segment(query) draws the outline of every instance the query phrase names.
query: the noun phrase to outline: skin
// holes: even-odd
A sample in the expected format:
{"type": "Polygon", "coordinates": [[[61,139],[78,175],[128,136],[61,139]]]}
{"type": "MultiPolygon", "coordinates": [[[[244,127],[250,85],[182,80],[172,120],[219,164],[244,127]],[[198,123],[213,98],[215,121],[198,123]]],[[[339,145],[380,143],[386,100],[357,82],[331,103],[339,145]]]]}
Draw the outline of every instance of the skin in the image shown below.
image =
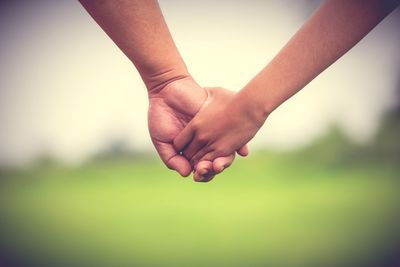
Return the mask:
{"type": "MultiPolygon", "coordinates": [[[[149,130],[152,141],[160,157],[167,167],[176,171],[183,176],[188,176],[193,170],[192,164],[174,148],[173,141],[176,136],[196,114],[207,97],[207,93],[193,79],[189,73],[176,47],[165,22],[158,4],[156,0],[80,0],[81,4],[122,51],[133,63],[139,72],[147,88],[149,99],[148,122],[149,130]]],[[[194,180],[199,181],[209,181],[218,173],[231,164],[234,160],[235,152],[220,158],[217,158],[213,161],[201,161],[194,171],[194,180]]],[[[245,156],[248,152],[247,147],[238,148],[238,154],[245,156]]]]}
{"type": "Polygon", "coordinates": [[[204,106],[182,132],[174,139],[174,146],[195,164],[200,160],[212,160],[218,157],[228,155],[252,139],[270,114],[285,101],[300,90],[354,46],[382,20],[399,5],[400,0],[326,0],[322,4],[268,65],[247,84],[242,90],[224,102],[222,92],[214,89],[210,97],[213,103],[204,106]]]}
{"type": "MultiPolygon", "coordinates": [[[[175,170],[180,170],[181,175],[190,174],[192,167],[186,158],[178,154],[173,145],[173,140],[184,128],[200,109],[207,97],[203,88],[202,88],[190,78],[186,78],[181,80],[170,83],[158,93],[149,93],[149,107],[148,118],[149,128],[152,140],[160,156],[168,167],[175,170]]],[[[194,174],[194,180],[200,182],[207,182],[211,180],[215,174],[221,172],[232,164],[235,155],[233,153],[225,157],[221,157],[217,158],[213,161],[202,161],[197,164],[194,174]]],[[[237,151],[240,155],[245,156],[249,153],[245,146],[237,151]]]]}

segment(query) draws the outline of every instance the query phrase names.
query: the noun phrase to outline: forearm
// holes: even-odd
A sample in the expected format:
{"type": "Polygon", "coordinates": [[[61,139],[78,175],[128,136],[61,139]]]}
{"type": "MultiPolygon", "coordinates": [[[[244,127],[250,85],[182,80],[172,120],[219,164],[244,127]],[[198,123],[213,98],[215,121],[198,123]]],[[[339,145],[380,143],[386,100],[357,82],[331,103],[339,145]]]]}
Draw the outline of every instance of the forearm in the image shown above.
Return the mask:
{"type": "Polygon", "coordinates": [[[254,79],[247,84],[240,94],[244,97],[255,101],[258,109],[263,111],[263,116],[267,116],[281,104],[301,89],[355,45],[387,15],[398,5],[400,1],[374,0],[326,0],[278,54],[254,79]]]}
{"type": "Polygon", "coordinates": [[[187,69],[174,43],[164,19],[159,6],[156,0],[80,0],[81,3],[93,18],[134,64],[138,70],[149,91],[156,91],[163,87],[170,82],[185,77],[189,76],[187,69]]]}

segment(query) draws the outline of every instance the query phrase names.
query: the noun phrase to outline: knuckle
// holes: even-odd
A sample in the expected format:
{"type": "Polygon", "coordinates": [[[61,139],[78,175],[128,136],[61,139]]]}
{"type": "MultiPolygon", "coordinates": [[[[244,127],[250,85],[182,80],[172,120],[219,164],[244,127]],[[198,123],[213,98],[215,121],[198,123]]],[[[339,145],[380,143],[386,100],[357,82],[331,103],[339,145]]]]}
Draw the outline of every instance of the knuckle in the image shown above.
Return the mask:
{"type": "Polygon", "coordinates": [[[218,146],[216,146],[214,150],[214,152],[213,150],[215,156],[223,156],[225,152],[225,151],[222,147],[218,146]]]}
{"type": "Polygon", "coordinates": [[[204,133],[200,133],[196,136],[198,137],[196,138],[198,142],[203,143],[207,141],[208,140],[208,136],[204,133]]]}
{"type": "Polygon", "coordinates": [[[194,120],[191,122],[191,126],[192,130],[196,131],[196,132],[200,129],[200,125],[201,126],[199,121],[198,120],[194,120]]]}

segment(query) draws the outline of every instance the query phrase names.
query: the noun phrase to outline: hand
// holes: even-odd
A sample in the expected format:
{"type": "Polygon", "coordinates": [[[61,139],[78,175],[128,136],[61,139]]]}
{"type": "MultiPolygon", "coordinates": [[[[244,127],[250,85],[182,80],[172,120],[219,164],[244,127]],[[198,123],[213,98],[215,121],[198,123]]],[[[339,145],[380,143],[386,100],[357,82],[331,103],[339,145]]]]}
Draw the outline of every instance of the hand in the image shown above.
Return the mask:
{"type": "MultiPolygon", "coordinates": [[[[161,158],[168,168],[175,170],[183,176],[187,176],[192,172],[192,167],[187,159],[178,152],[173,146],[173,139],[177,136],[200,109],[207,97],[206,91],[202,88],[191,78],[187,77],[170,83],[163,88],[155,92],[149,91],[149,98],[148,125],[152,141],[161,158]]],[[[232,153],[226,157],[218,158],[213,162],[209,161],[201,161],[196,167],[194,177],[195,181],[209,181],[214,177],[215,173],[219,173],[233,162],[235,154],[232,153]]],[[[247,147],[243,147],[237,152],[244,156],[248,154],[247,147]]]]}
{"type": "Polygon", "coordinates": [[[180,132],[174,140],[174,146],[177,151],[182,151],[186,158],[191,160],[192,164],[195,164],[201,160],[213,160],[218,157],[222,157],[230,155],[251,140],[255,135],[264,122],[266,118],[262,113],[257,111],[252,105],[249,97],[243,96],[221,88],[209,88],[207,100],[201,109],[189,123],[184,130],[180,132]]]}

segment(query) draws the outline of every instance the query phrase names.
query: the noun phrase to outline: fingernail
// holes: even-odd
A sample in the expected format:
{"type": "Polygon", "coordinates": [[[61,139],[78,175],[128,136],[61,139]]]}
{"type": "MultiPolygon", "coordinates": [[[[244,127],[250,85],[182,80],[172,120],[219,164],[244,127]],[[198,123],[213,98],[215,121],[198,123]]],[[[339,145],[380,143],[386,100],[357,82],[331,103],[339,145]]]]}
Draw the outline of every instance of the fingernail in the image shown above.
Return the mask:
{"type": "Polygon", "coordinates": [[[226,164],[222,166],[221,172],[230,166],[228,165],[230,164],[226,164]]]}
{"type": "Polygon", "coordinates": [[[204,179],[205,177],[201,175],[196,178],[194,178],[195,183],[196,182],[200,182],[204,181],[204,179]]]}
{"type": "Polygon", "coordinates": [[[198,182],[202,182],[206,180],[207,179],[206,176],[208,172],[206,171],[202,171],[204,172],[201,172],[199,177],[198,182]]]}

